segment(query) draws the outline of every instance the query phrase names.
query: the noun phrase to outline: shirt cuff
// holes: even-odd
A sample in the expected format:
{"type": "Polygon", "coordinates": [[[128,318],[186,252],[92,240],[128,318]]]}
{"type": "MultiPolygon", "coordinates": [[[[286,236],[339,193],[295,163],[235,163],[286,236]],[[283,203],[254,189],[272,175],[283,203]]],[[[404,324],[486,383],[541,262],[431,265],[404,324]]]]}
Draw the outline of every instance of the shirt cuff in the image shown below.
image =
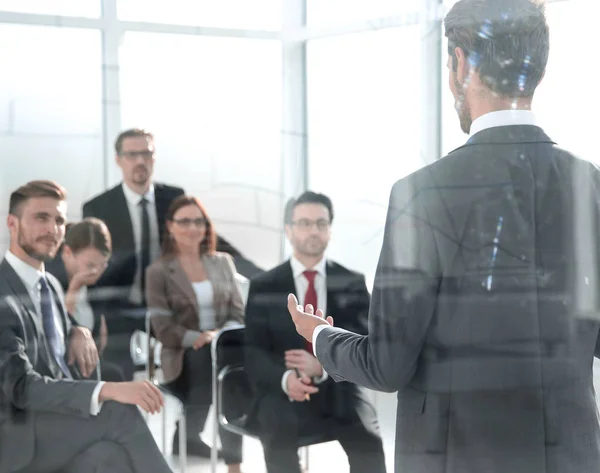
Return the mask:
{"type": "Polygon", "coordinates": [[[281,382],[281,387],[283,391],[286,395],[290,395],[289,394],[287,390],[287,380],[289,376],[293,371],[294,370],[288,370],[283,374],[281,382]]]}
{"type": "Polygon", "coordinates": [[[99,401],[100,392],[105,383],[104,381],[100,381],[96,386],[92,394],[90,406],[90,415],[95,416],[99,414],[102,407],[103,403],[99,401]]]}
{"type": "Polygon", "coordinates": [[[322,376],[313,378],[313,381],[315,385],[321,384],[327,380],[329,376],[327,372],[323,369],[323,373],[322,376]]]}
{"type": "Polygon", "coordinates": [[[316,358],[316,343],[318,335],[325,329],[329,327],[330,327],[330,325],[320,324],[314,329],[312,339],[313,353],[316,358]]]}
{"type": "Polygon", "coordinates": [[[198,338],[201,334],[203,332],[192,330],[187,330],[184,335],[182,342],[182,346],[185,348],[189,348],[193,347],[194,343],[198,338]]]}

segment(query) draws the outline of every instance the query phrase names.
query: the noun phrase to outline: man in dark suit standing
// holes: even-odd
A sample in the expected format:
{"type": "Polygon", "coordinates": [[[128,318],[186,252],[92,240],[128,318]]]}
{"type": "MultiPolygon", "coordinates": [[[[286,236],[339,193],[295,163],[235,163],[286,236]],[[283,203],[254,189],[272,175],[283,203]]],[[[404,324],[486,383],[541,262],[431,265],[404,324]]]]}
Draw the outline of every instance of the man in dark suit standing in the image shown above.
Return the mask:
{"type": "Polygon", "coordinates": [[[251,280],[246,310],[246,368],[256,392],[255,406],[251,416],[256,418],[259,424],[268,473],[300,473],[297,452],[299,436],[325,432],[338,440],[348,455],[352,473],[385,473],[385,461],[376,412],[362,390],[352,383],[334,383],[313,355],[312,350],[295,331],[293,324],[285,312],[285,301],[290,292],[300,293],[304,300],[335,314],[338,323],[349,330],[366,333],[369,296],[363,276],[325,258],[324,253],[330,238],[330,227],[333,217],[333,208],[329,198],[321,194],[306,192],[288,204],[285,214],[285,231],[294,251],[291,260],[251,280]]]}
{"type": "Polygon", "coordinates": [[[80,472],[85,471],[131,473],[145,471],[166,473],[171,472],[136,406],[153,413],[161,410],[164,402],[160,391],[148,381],[119,383],[103,382],[87,379],[97,360],[96,346],[88,329],[74,326],[66,311],[63,292],[57,280],[45,270],[45,264],[54,257],[65,233],[66,193],[62,187],[52,181],[31,181],[11,194],[7,223],[10,234],[10,245],[0,266],[0,473],[80,472]],[[78,359],[79,371],[69,364],[69,358],[78,359]]]}
{"type": "MultiPolygon", "coordinates": [[[[110,361],[120,365],[129,379],[133,378],[134,367],[129,348],[131,334],[136,330],[144,330],[145,302],[145,268],[159,257],[165,225],[165,217],[170,203],[185,191],[181,188],[153,182],[152,177],[155,160],[154,136],[149,132],[141,129],[131,129],[121,133],[115,142],[116,162],[121,169],[123,177],[122,183],[84,204],[82,217],[95,217],[104,221],[110,230],[113,243],[113,255],[109,266],[99,281],[96,290],[90,292],[90,296],[105,314],[111,339],[104,356],[110,361]]],[[[218,237],[217,250],[231,254],[234,258],[238,272],[248,277],[262,271],[247,260],[223,238],[218,237]]]]}
{"type": "Polygon", "coordinates": [[[458,0],[445,19],[451,88],[463,131],[471,134],[468,143],[437,162],[397,182],[392,189],[382,250],[376,274],[367,336],[332,327],[308,306],[303,312],[291,294],[288,306],[300,334],[313,342],[317,358],[331,377],[383,391],[398,391],[396,447],[396,471],[415,473],[571,473],[600,471],[600,433],[592,374],[593,355],[598,353],[600,273],[598,264],[600,211],[600,170],[558,147],[539,126],[530,108],[535,90],[544,74],[549,52],[549,34],[543,2],[536,0],[458,0]]]}

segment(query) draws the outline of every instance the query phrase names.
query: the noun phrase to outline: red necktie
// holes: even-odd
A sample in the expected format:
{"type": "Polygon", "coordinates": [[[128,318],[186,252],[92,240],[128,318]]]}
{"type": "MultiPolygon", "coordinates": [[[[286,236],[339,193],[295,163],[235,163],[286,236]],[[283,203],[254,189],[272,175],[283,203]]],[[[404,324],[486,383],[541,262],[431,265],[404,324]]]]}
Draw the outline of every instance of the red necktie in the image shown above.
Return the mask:
{"type": "MultiPolygon", "coordinates": [[[[309,304],[313,306],[315,314],[318,307],[317,302],[317,294],[314,283],[317,271],[311,270],[307,270],[303,273],[308,281],[308,287],[305,295],[304,302],[305,306],[309,304]]],[[[312,342],[306,341],[305,349],[312,355],[313,353],[313,347],[312,342]]]]}

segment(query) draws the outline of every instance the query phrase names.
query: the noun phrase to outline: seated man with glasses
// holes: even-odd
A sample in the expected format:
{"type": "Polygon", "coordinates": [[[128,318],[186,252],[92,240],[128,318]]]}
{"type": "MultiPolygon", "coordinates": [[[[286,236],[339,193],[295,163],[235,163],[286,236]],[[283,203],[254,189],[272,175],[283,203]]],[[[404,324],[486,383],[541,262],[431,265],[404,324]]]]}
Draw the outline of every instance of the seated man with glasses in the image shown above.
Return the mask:
{"type": "Polygon", "coordinates": [[[383,448],[375,409],[362,391],[356,385],[345,382],[335,383],[323,370],[311,348],[297,332],[290,317],[286,314],[288,293],[299,294],[301,304],[310,304],[325,311],[334,318],[336,326],[360,333],[367,333],[367,320],[370,299],[363,276],[325,258],[325,251],[331,236],[330,228],[333,217],[332,203],[326,195],[306,191],[300,197],[289,202],[285,212],[285,233],[293,249],[293,256],[281,265],[251,280],[246,310],[246,367],[256,395],[249,422],[258,422],[268,473],[300,473],[297,452],[299,438],[325,433],[338,440],[348,456],[352,473],[381,473],[386,471],[383,448]]]}

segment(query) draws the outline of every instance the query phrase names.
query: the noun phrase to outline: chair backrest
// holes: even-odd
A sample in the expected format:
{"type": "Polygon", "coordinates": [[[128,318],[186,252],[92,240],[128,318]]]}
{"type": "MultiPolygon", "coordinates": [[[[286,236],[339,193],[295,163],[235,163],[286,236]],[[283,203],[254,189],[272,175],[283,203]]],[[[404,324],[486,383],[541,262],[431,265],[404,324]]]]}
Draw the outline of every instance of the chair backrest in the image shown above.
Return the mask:
{"type": "Polygon", "coordinates": [[[230,422],[236,422],[243,418],[247,412],[253,396],[250,383],[244,369],[244,332],[246,328],[242,325],[224,328],[216,335],[211,344],[213,371],[213,381],[215,388],[215,398],[213,399],[220,422],[226,419],[230,422]]]}

